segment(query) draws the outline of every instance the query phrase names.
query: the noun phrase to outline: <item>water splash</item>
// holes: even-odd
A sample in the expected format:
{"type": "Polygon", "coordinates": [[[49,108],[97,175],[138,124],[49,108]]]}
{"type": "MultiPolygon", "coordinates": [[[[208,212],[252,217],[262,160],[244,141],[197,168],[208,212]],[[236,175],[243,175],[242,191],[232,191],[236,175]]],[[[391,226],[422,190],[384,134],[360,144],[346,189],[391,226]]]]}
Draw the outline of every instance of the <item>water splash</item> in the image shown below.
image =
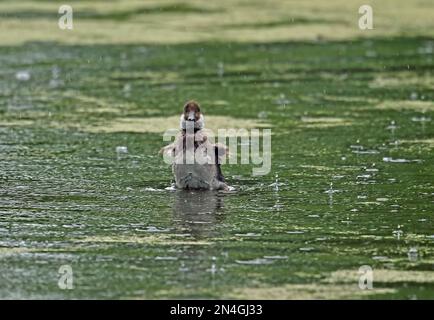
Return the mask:
{"type": "Polygon", "coordinates": [[[225,72],[224,64],[223,62],[219,62],[217,66],[217,74],[219,77],[223,77],[225,72]]]}
{"type": "Polygon", "coordinates": [[[122,90],[124,97],[128,98],[129,96],[130,98],[131,92],[131,84],[127,83],[123,86],[122,90]]]}
{"type": "Polygon", "coordinates": [[[124,157],[124,156],[128,154],[128,148],[125,146],[117,146],[115,150],[117,155],[117,159],[119,160],[124,157]]]}
{"type": "Polygon", "coordinates": [[[395,140],[395,131],[396,131],[398,127],[393,119],[390,123],[390,125],[386,127],[386,130],[390,130],[391,131],[392,139],[393,140],[395,140]]]}
{"type": "Polygon", "coordinates": [[[418,259],[418,252],[417,248],[413,247],[411,247],[408,252],[408,258],[410,262],[416,262],[418,259]]]}
{"type": "Polygon", "coordinates": [[[277,174],[275,174],[275,181],[269,185],[269,187],[273,187],[275,192],[279,192],[279,188],[280,186],[284,186],[286,184],[282,182],[279,182],[279,175],[277,174]]]}
{"type": "Polygon", "coordinates": [[[400,240],[401,236],[405,233],[401,230],[402,225],[398,225],[397,228],[397,230],[395,230],[391,233],[398,239],[396,240],[400,240]]]}
{"type": "Polygon", "coordinates": [[[274,102],[282,108],[285,109],[288,104],[290,104],[290,100],[287,99],[285,95],[286,94],[281,93],[278,99],[274,100],[276,101],[274,102]]]}
{"type": "Polygon", "coordinates": [[[330,186],[329,189],[324,192],[325,193],[329,195],[329,204],[330,206],[333,205],[333,197],[334,193],[336,193],[340,192],[340,190],[334,189],[333,186],[333,182],[330,182],[330,186]]]}
{"type": "Polygon", "coordinates": [[[422,128],[422,132],[425,132],[426,127],[426,123],[430,122],[431,120],[431,118],[424,115],[420,117],[413,117],[410,119],[414,122],[418,122],[421,123],[422,128]]]}
{"type": "Polygon", "coordinates": [[[421,162],[422,160],[417,159],[413,160],[403,159],[397,158],[399,159],[394,159],[391,157],[383,157],[383,161],[385,162],[396,163],[406,163],[417,162],[421,162]]]}
{"type": "Polygon", "coordinates": [[[212,276],[214,276],[217,271],[217,269],[215,263],[212,263],[211,268],[207,269],[206,271],[211,273],[212,276]]]}
{"type": "Polygon", "coordinates": [[[247,260],[235,260],[235,262],[239,264],[250,265],[262,265],[271,264],[275,261],[269,259],[259,258],[255,258],[257,259],[247,260]]]}
{"type": "Polygon", "coordinates": [[[164,189],[164,190],[169,191],[175,191],[177,190],[176,187],[175,183],[172,183],[172,184],[164,189]]]}

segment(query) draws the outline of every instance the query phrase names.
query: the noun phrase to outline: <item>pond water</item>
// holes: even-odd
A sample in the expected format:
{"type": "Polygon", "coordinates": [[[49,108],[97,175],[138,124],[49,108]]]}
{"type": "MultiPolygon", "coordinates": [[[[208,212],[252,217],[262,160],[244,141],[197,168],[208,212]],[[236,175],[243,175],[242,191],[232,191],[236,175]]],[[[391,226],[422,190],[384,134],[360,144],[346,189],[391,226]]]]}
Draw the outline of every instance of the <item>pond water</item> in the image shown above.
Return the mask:
{"type": "Polygon", "coordinates": [[[0,48],[0,298],[433,298],[434,292],[434,143],[433,56],[420,51],[430,40],[422,38],[397,38],[346,42],[292,42],[284,44],[202,44],[159,46],[128,45],[63,46],[43,43],[0,48]],[[252,177],[252,165],[223,165],[223,173],[235,192],[184,191],[171,189],[171,171],[157,151],[165,144],[160,133],[166,129],[164,119],[176,119],[186,99],[199,100],[211,126],[220,127],[226,124],[272,129],[272,169],[268,175],[252,177]],[[374,271],[374,290],[359,290],[359,267],[369,265],[374,271]],[[73,272],[73,290],[61,290],[58,285],[61,265],[70,265],[73,272]]]}

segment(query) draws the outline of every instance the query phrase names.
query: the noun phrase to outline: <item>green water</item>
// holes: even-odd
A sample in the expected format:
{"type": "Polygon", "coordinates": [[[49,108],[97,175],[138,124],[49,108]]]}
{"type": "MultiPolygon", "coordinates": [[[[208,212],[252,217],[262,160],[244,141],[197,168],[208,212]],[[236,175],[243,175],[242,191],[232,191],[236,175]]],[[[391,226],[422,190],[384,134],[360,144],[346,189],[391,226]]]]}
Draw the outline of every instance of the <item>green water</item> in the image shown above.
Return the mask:
{"type": "Polygon", "coordinates": [[[421,38],[395,38],[345,42],[291,42],[283,44],[199,44],[163,46],[127,45],[63,46],[51,43],[37,43],[0,48],[0,298],[194,298],[434,298],[434,152],[434,105],[432,40],[421,38]],[[251,177],[252,165],[223,165],[223,171],[229,184],[238,191],[231,193],[170,191],[171,171],[157,151],[165,144],[158,133],[91,132],[90,128],[115,122],[119,118],[167,117],[178,115],[184,101],[191,98],[199,100],[206,115],[218,115],[259,121],[272,129],[272,170],[267,176],[251,177]],[[374,290],[359,290],[358,268],[367,264],[374,269],[374,290]],[[58,269],[64,264],[73,268],[74,290],[60,290],[58,269]],[[31,77],[28,81],[15,79],[18,71],[27,71],[31,77]],[[128,154],[116,155],[116,146],[128,146],[128,154]],[[389,162],[382,158],[404,159],[410,162],[389,162]],[[409,249],[417,250],[416,257],[409,257],[409,249]]]}

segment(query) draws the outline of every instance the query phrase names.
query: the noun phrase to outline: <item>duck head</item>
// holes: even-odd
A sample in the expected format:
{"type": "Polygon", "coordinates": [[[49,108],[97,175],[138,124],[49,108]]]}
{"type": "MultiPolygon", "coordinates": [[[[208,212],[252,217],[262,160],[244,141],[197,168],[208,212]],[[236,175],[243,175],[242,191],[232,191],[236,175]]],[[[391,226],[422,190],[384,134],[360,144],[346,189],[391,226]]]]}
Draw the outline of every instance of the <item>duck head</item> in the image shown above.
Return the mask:
{"type": "Polygon", "coordinates": [[[191,101],[193,100],[187,102],[184,106],[180,121],[180,128],[184,130],[186,130],[190,128],[196,130],[198,130],[203,129],[204,125],[204,118],[202,114],[200,109],[200,105],[195,101],[191,101]]]}

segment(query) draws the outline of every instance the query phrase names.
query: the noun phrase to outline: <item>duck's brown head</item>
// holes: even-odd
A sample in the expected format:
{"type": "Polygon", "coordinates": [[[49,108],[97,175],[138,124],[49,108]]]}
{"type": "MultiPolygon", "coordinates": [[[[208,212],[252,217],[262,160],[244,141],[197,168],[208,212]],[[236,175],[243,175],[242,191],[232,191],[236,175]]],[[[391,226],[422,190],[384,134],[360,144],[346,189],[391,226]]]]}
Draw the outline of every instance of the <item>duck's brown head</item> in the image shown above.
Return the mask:
{"type": "Polygon", "coordinates": [[[195,122],[200,120],[201,116],[200,106],[198,102],[191,100],[184,105],[184,120],[187,121],[193,121],[195,122]]]}

